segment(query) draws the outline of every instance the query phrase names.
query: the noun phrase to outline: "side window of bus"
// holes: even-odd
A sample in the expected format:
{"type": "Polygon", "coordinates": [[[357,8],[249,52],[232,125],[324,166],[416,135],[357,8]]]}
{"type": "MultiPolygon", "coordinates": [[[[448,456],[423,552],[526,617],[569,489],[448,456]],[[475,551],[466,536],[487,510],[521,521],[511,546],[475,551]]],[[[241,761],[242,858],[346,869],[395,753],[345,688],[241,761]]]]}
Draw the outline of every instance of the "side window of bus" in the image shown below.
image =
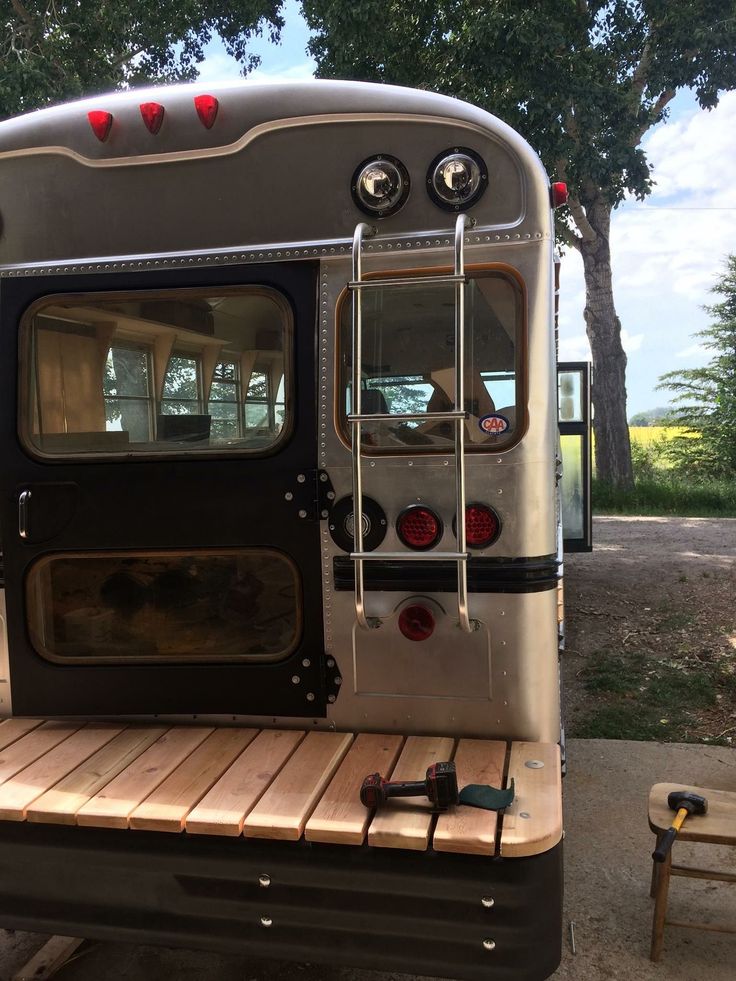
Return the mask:
{"type": "Polygon", "coordinates": [[[173,294],[56,296],[42,302],[24,319],[21,433],[34,451],[57,456],[183,452],[259,452],[277,445],[292,423],[287,409],[291,380],[291,309],[279,294],[262,288],[247,288],[214,294],[186,290],[173,294]]]}
{"type": "MultiPolygon", "coordinates": [[[[455,302],[453,285],[440,284],[420,287],[402,286],[364,290],[362,305],[363,332],[361,393],[361,412],[393,415],[449,412],[455,405],[455,302]]],[[[517,440],[523,416],[523,394],[522,336],[524,313],[522,289],[516,279],[505,273],[491,271],[475,273],[466,290],[464,389],[468,447],[476,449],[502,449],[517,440]]],[[[454,443],[454,423],[440,420],[397,421],[363,423],[363,442],[367,448],[396,453],[409,446],[412,451],[446,452],[454,443]]],[[[340,360],[343,389],[341,424],[345,439],[350,438],[346,417],[352,406],[352,323],[350,298],[343,302],[340,320],[340,360]]]]}

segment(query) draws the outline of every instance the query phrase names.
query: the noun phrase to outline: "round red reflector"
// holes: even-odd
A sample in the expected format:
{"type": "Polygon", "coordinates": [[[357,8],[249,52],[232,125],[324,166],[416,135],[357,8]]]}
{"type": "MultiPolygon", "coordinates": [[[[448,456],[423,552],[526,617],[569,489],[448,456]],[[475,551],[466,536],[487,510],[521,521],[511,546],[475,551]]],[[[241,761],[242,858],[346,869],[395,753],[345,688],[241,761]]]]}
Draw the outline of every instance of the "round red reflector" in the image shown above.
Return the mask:
{"type": "Polygon", "coordinates": [[[399,615],[399,628],[404,637],[413,641],[422,641],[428,639],[434,631],[435,621],[433,614],[429,609],[419,605],[411,605],[404,608],[399,615]]]}
{"type": "Polygon", "coordinates": [[[397,531],[400,539],[408,547],[419,550],[430,549],[436,544],[442,534],[442,525],[438,516],[431,509],[416,505],[408,508],[399,515],[397,522],[397,531]]]}
{"type": "Polygon", "coordinates": [[[217,99],[210,95],[199,95],[194,98],[195,107],[200,120],[204,126],[208,129],[212,128],[218,113],[219,103],[217,99]]]}
{"type": "Polygon", "coordinates": [[[161,127],[163,120],[165,111],[163,106],[155,102],[140,103],[140,113],[147,128],[153,135],[157,134],[161,127]]]}
{"type": "Polygon", "coordinates": [[[466,542],[469,548],[484,548],[491,544],[498,535],[500,528],[500,523],[497,515],[490,507],[479,504],[471,504],[466,509],[465,515],[466,533],[466,542]]]}
{"type": "Polygon", "coordinates": [[[567,202],[568,196],[568,189],[566,183],[562,182],[554,182],[551,186],[552,207],[555,208],[562,206],[567,202]]]}
{"type": "Polygon", "coordinates": [[[88,112],[88,119],[95,135],[102,143],[106,140],[110,131],[113,119],[112,114],[106,111],[95,110],[88,112]]]}

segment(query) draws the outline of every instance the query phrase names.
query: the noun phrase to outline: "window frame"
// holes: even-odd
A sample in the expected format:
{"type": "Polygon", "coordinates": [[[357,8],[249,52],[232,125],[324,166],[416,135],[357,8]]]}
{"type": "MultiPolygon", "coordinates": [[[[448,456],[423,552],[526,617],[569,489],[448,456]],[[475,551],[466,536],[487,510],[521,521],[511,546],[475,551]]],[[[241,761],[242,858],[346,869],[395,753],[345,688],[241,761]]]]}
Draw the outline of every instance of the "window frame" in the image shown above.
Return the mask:
{"type": "MultiPolygon", "coordinates": [[[[296,412],[295,316],[293,307],[285,292],[267,285],[258,283],[239,286],[178,287],[154,289],[52,292],[36,299],[23,311],[19,323],[18,370],[18,390],[16,428],[20,444],[29,457],[45,462],[62,464],[76,461],[126,463],[149,460],[202,460],[228,458],[265,458],[279,453],[291,439],[296,427],[296,412]],[[281,315],[280,325],[283,337],[284,423],[281,431],[271,445],[250,448],[221,446],[203,448],[161,449],[102,451],[80,450],[61,453],[45,451],[34,440],[34,419],[38,397],[34,319],[48,307],[60,302],[86,304],[92,302],[122,303],[131,300],[192,298],[203,297],[234,297],[245,295],[267,297],[275,304],[281,315]]],[[[241,379],[238,385],[240,415],[245,411],[245,396],[241,379]]],[[[159,402],[153,394],[152,401],[153,413],[158,412],[159,402]]],[[[190,354],[185,349],[175,346],[171,353],[190,354]]],[[[205,404],[200,390],[200,405],[205,404]]],[[[239,423],[239,428],[244,433],[245,427],[239,423]]]]}
{"type": "MultiPolygon", "coordinates": [[[[529,422],[528,407],[528,295],[525,281],[517,269],[506,262],[465,264],[467,279],[480,278],[485,274],[500,274],[509,280],[519,293],[519,305],[515,354],[517,427],[509,439],[481,444],[465,441],[465,454],[505,452],[518,444],[527,432],[529,422]]],[[[342,360],[341,321],[345,304],[351,302],[351,291],[346,287],[340,294],[336,303],[334,333],[335,344],[333,420],[338,438],[346,449],[351,450],[352,445],[351,430],[345,409],[347,387],[343,387],[341,373],[342,360]]],[[[379,447],[362,444],[361,450],[364,456],[410,457],[415,456],[446,456],[453,453],[452,443],[445,447],[414,445],[407,445],[405,449],[400,447],[379,447]]],[[[449,275],[455,272],[451,266],[371,271],[365,274],[364,280],[377,279],[406,278],[449,275]]]]}
{"type": "Polygon", "coordinates": [[[148,549],[132,550],[110,549],[99,551],[63,551],[44,554],[34,561],[24,577],[25,625],[31,647],[40,658],[51,663],[64,666],[89,665],[93,666],[154,664],[172,667],[191,664],[212,665],[231,663],[255,665],[282,664],[299,648],[304,636],[304,594],[302,574],[296,562],[290,555],[275,547],[258,545],[234,548],[148,549]],[[45,567],[58,560],[119,558],[129,559],[137,556],[143,558],[176,558],[197,554],[204,556],[236,556],[245,553],[261,556],[276,557],[286,563],[292,573],[294,585],[294,633],[290,645],[282,652],[261,657],[245,654],[224,654],[207,657],[200,655],[155,655],[66,656],[50,652],[42,642],[42,631],[38,629],[44,622],[43,618],[32,619],[32,614],[38,610],[41,601],[40,588],[35,577],[41,576],[45,567]]]}

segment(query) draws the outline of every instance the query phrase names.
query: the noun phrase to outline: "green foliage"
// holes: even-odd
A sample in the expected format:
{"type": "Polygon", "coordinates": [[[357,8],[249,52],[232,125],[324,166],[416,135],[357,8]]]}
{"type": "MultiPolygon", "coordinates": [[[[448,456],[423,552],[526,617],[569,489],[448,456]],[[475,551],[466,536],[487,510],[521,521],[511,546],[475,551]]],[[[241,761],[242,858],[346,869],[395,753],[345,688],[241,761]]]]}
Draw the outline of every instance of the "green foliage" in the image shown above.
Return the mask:
{"type": "Polygon", "coordinates": [[[678,87],[693,87],[703,109],[717,105],[719,90],[736,87],[736,3],[732,0],[696,0],[682,5],[663,0],[551,0],[530,4],[499,0],[479,4],[465,0],[364,0],[346,5],[342,0],[303,0],[302,5],[308,24],[316,33],[309,46],[322,77],[363,79],[426,88],[450,94],[486,108],[522,132],[537,149],[550,172],[570,181],[583,202],[599,190],[613,206],[628,192],[643,198],[651,188],[650,170],[639,144],[645,130],[665,117],[667,104],[678,87]]]}
{"type": "Polygon", "coordinates": [[[724,275],[712,291],[724,298],[719,302],[706,308],[714,320],[709,326],[695,335],[703,340],[704,347],[715,355],[706,366],[670,372],[661,377],[659,387],[674,392],[670,424],[685,427],[686,433],[673,439],[668,446],[668,453],[677,471],[694,477],[725,479],[736,477],[736,254],[727,258],[724,275]],[[687,430],[699,438],[688,437],[687,430]]]}
{"type": "Polygon", "coordinates": [[[633,490],[617,489],[609,484],[594,479],[592,485],[592,504],[594,513],[645,515],[674,515],[696,517],[736,517],[736,483],[732,480],[697,480],[679,477],[665,471],[657,471],[654,476],[637,479],[633,490]]]}
{"type": "Polygon", "coordinates": [[[632,463],[635,481],[646,479],[651,480],[664,475],[662,472],[666,466],[667,440],[660,438],[645,443],[634,440],[631,443],[632,463]]]}
{"type": "Polygon", "coordinates": [[[227,51],[242,63],[244,74],[256,65],[258,60],[247,52],[248,41],[266,25],[273,40],[277,39],[283,23],[280,13],[281,0],[119,0],[107,2],[55,0],[11,0],[5,15],[3,39],[0,43],[0,118],[107,89],[197,78],[197,63],[203,59],[203,48],[216,33],[223,39],[227,51]]]}

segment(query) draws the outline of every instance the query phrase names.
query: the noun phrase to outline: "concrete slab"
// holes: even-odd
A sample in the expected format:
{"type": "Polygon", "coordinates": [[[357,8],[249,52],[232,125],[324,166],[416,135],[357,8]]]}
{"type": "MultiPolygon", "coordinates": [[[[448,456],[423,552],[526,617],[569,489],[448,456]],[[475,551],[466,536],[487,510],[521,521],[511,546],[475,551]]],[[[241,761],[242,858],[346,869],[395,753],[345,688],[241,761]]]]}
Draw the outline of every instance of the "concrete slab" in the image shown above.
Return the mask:
{"type": "MultiPolygon", "coordinates": [[[[566,911],[564,957],[554,981],[660,981],[671,978],[696,977],[705,981],[733,981],[736,976],[736,936],[671,928],[666,934],[664,956],[659,965],[650,964],[648,954],[652,907],[649,891],[653,837],[647,827],[646,810],[649,787],[656,782],[679,782],[736,791],[736,749],[691,745],[575,740],[568,744],[569,772],[564,784],[566,817],[566,911]],[[568,924],[574,920],[577,954],[570,952],[568,924]]],[[[64,981],[169,981],[366,981],[408,981],[405,976],[226,957],[205,953],[101,943],[68,965],[59,976],[64,981]]],[[[679,879],[673,881],[670,903],[671,916],[681,919],[693,918],[736,925],[736,888],[728,885],[679,879]]],[[[0,981],[6,981],[46,939],[40,936],[2,933],[0,940],[0,981]]],[[[705,845],[677,845],[679,860],[736,872],[736,850],[705,845]]]]}

